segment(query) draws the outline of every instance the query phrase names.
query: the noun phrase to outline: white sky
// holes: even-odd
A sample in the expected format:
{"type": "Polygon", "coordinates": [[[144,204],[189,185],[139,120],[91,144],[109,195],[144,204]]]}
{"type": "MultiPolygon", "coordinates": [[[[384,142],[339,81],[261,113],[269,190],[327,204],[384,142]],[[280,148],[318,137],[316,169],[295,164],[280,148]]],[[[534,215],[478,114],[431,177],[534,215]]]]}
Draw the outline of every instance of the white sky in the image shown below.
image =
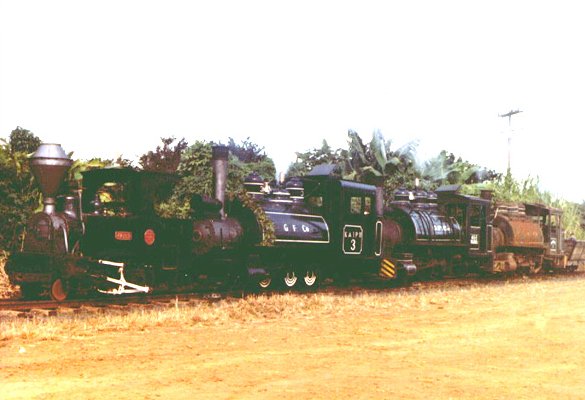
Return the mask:
{"type": "Polygon", "coordinates": [[[367,141],[375,128],[398,145],[418,139],[420,157],[430,157],[445,149],[470,161],[505,172],[507,160],[508,121],[497,116],[517,107],[524,112],[513,117],[512,170],[516,177],[540,176],[542,187],[574,201],[585,200],[582,170],[585,99],[584,6],[578,1],[300,1],[58,1],[0,0],[0,137],[7,137],[17,125],[31,130],[45,141],[57,142],[81,159],[94,156],[135,158],[160,144],[160,137],[184,137],[191,143],[198,139],[227,142],[227,138],[250,139],[264,147],[282,171],[294,160],[294,152],[320,146],[323,138],[336,148],[345,145],[347,129],[355,129],[367,141]]]}

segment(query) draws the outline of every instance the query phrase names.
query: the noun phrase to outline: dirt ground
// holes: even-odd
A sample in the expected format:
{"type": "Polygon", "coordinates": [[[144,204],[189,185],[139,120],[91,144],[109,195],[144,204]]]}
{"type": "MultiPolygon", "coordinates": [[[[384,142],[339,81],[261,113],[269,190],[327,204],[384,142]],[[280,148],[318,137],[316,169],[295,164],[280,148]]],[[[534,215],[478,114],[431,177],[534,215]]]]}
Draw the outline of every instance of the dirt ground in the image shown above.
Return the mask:
{"type": "MultiPolygon", "coordinates": [[[[67,327],[47,340],[24,334],[0,340],[0,399],[241,399],[355,398],[392,399],[466,398],[499,399],[566,399],[585,398],[585,278],[564,279],[541,282],[527,282],[425,291],[394,292],[329,299],[327,295],[298,295],[306,304],[307,312],[265,312],[277,299],[262,300],[245,318],[236,317],[207,321],[192,317],[160,324],[143,324],[133,329],[82,327],[87,334],[79,335],[67,327]]],[[[9,320],[0,323],[0,330],[14,329],[9,320]]],[[[293,294],[286,301],[296,301],[293,294]]]]}

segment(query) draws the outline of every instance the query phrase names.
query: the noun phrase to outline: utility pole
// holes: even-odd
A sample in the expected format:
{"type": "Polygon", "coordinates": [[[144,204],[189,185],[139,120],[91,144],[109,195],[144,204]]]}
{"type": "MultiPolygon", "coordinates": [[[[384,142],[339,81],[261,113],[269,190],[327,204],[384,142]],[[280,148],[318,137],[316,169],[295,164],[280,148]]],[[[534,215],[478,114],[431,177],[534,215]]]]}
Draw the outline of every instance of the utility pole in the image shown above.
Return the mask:
{"type": "Polygon", "coordinates": [[[509,121],[509,125],[508,146],[508,170],[510,170],[511,166],[511,142],[512,136],[511,121],[511,117],[516,114],[523,112],[524,111],[516,110],[511,110],[507,113],[503,114],[499,114],[499,117],[508,117],[509,121]]]}

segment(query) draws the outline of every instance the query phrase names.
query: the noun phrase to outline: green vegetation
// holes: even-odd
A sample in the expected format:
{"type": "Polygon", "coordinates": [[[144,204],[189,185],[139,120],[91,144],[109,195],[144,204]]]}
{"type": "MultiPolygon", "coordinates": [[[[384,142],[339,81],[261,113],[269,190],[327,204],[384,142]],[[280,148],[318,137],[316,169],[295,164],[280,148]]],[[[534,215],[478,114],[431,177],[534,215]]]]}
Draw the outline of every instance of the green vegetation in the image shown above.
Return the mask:
{"type": "MultiPolygon", "coordinates": [[[[191,197],[196,194],[212,197],[213,185],[211,162],[213,142],[197,141],[193,144],[184,148],[175,171],[179,175],[180,179],[169,201],[159,205],[159,213],[164,216],[184,218],[189,215],[191,197]]],[[[250,173],[256,172],[268,180],[272,180],[276,173],[273,160],[263,153],[263,149],[247,140],[237,145],[231,137],[227,145],[230,150],[227,188],[228,196],[235,198],[242,188],[245,179],[250,173]]]]}
{"type": "MultiPolygon", "coordinates": [[[[467,161],[444,150],[435,157],[420,165],[416,160],[416,142],[411,142],[397,149],[378,131],[374,132],[370,141],[366,143],[357,132],[349,130],[347,148],[334,149],[324,140],[320,146],[297,154],[297,160],[291,164],[287,172],[287,177],[304,175],[315,166],[324,163],[336,164],[338,177],[384,186],[386,198],[390,199],[395,189],[400,187],[413,188],[417,178],[422,189],[431,190],[446,184],[460,184],[464,193],[477,195],[481,189],[491,189],[496,200],[540,203],[562,209],[564,213],[564,225],[567,233],[585,239],[584,223],[585,203],[581,205],[556,198],[551,193],[540,189],[538,179],[530,177],[522,181],[515,179],[510,171],[503,175],[467,161]]],[[[161,139],[162,144],[140,157],[137,168],[132,166],[132,162],[120,156],[115,160],[92,159],[75,161],[66,178],[67,189],[78,189],[81,183],[81,172],[91,169],[112,166],[128,167],[177,174],[180,178],[169,201],[159,205],[159,213],[164,216],[185,217],[189,215],[191,197],[195,194],[212,196],[213,184],[210,163],[212,142],[196,141],[192,144],[171,137],[161,139]]],[[[0,249],[10,251],[19,248],[27,219],[40,207],[40,194],[30,171],[27,157],[41,143],[41,139],[28,130],[18,127],[11,132],[8,140],[2,140],[0,147],[0,249]]],[[[227,144],[230,150],[228,184],[228,196],[233,199],[239,197],[245,177],[255,171],[269,181],[273,179],[276,171],[273,160],[265,154],[263,148],[247,139],[238,144],[230,137],[227,144]]]]}
{"type": "Polygon", "coordinates": [[[539,182],[538,178],[529,177],[523,180],[518,180],[514,178],[509,169],[506,174],[480,184],[468,185],[463,186],[463,193],[477,195],[482,189],[493,190],[494,201],[513,202],[538,203],[563,210],[563,227],[566,236],[574,236],[578,239],[585,239],[585,203],[579,204],[555,197],[548,191],[544,191],[539,188],[539,182]]]}
{"type": "Polygon", "coordinates": [[[37,187],[29,167],[28,154],[34,151],[42,141],[32,133],[32,132],[17,126],[11,133],[8,141],[2,140],[0,147],[0,249],[11,251],[18,248],[27,220],[40,205],[40,192],[37,187]]]}
{"type": "Polygon", "coordinates": [[[348,145],[346,149],[332,149],[324,140],[321,147],[297,153],[297,160],[289,168],[287,176],[306,174],[313,166],[325,163],[338,164],[338,175],[344,179],[355,180],[384,186],[387,200],[392,198],[393,193],[398,187],[414,188],[416,179],[419,179],[419,187],[426,190],[433,190],[442,185],[462,185],[461,193],[478,195],[481,189],[493,190],[495,201],[539,203],[558,208],[563,211],[563,224],[567,236],[572,235],[579,239],[585,239],[585,202],[581,205],[557,198],[549,192],[539,189],[539,180],[531,177],[520,181],[514,178],[510,170],[504,175],[472,163],[443,150],[435,157],[421,164],[416,163],[416,143],[411,142],[396,150],[391,148],[391,141],[385,141],[380,131],[375,131],[370,142],[365,144],[358,134],[350,130],[348,134],[348,145]]]}
{"type": "Polygon", "coordinates": [[[425,162],[419,169],[422,187],[428,190],[433,190],[443,185],[464,184],[473,184],[481,182],[487,182],[500,179],[501,175],[492,170],[488,170],[477,165],[464,160],[460,157],[457,158],[453,153],[448,153],[445,149],[435,157],[425,162]]]}

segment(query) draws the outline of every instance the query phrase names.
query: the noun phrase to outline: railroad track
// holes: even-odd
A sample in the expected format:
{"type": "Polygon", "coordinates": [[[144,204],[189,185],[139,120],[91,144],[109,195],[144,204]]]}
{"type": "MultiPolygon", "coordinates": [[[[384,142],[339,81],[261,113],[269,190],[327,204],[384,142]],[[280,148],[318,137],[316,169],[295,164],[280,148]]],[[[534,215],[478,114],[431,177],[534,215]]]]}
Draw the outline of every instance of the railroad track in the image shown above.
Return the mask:
{"type": "Polygon", "coordinates": [[[49,300],[0,299],[0,317],[18,317],[25,318],[39,316],[51,316],[90,313],[104,313],[113,310],[122,310],[138,308],[168,308],[191,302],[212,302],[234,296],[232,294],[188,293],[190,294],[183,294],[141,295],[114,297],[101,297],[76,299],[60,302],[49,300]]]}
{"type": "MultiPolygon", "coordinates": [[[[59,302],[48,300],[0,299],[0,317],[14,317],[27,318],[79,314],[104,313],[115,310],[122,310],[177,307],[191,303],[202,302],[213,302],[228,299],[235,299],[242,298],[248,295],[257,295],[257,293],[245,294],[241,291],[226,292],[222,293],[216,292],[203,291],[190,293],[150,295],[103,296],[90,298],[82,298],[59,302]]],[[[406,287],[392,288],[387,283],[378,279],[362,280],[357,281],[353,280],[342,285],[335,285],[330,281],[323,284],[316,292],[337,295],[353,295],[390,292],[400,290],[408,292],[421,292],[438,289],[450,290],[481,285],[494,285],[516,283],[527,281],[542,281],[569,278],[585,279],[585,271],[557,274],[542,274],[525,276],[517,275],[505,278],[489,276],[457,277],[445,277],[440,280],[430,280],[416,281],[406,287]]],[[[283,291],[272,290],[262,293],[267,296],[284,293],[283,291]]]]}

